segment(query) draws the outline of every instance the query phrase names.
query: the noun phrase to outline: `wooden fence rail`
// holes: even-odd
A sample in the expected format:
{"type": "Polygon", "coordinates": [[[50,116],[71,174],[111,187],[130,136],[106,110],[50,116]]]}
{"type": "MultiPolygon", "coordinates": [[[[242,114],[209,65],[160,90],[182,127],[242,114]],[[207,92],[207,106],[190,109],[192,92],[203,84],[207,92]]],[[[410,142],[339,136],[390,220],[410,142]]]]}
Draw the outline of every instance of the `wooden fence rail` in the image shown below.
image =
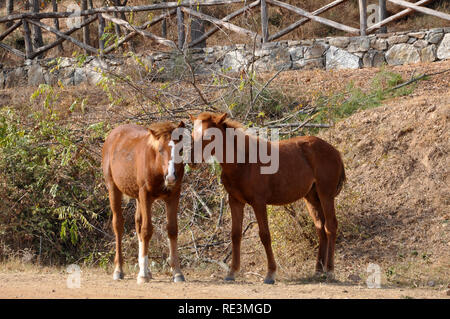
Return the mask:
{"type": "Polygon", "coordinates": [[[82,1],[82,11],[58,12],[56,0],[52,0],[52,12],[39,12],[39,0],[26,0],[26,7],[31,7],[31,11],[15,14],[9,14],[0,18],[0,23],[6,23],[7,28],[0,36],[0,47],[24,59],[32,59],[41,57],[46,51],[58,46],[61,53],[63,41],[68,41],[83,49],[87,54],[102,55],[110,53],[137,35],[143,36],[168,47],[182,49],[195,47],[221,29],[226,29],[246,36],[258,43],[263,43],[273,41],[289,33],[310,21],[314,21],[345,32],[349,34],[364,36],[376,30],[383,32],[387,24],[414,12],[419,12],[450,21],[450,15],[423,6],[434,0],[421,0],[414,3],[402,0],[379,0],[379,21],[373,25],[367,27],[367,0],[358,0],[360,16],[359,28],[352,27],[320,16],[319,15],[350,0],[336,0],[312,12],[307,11],[296,6],[277,0],[257,0],[252,2],[244,0],[200,0],[173,2],[166,2],[140,6],[120,6],[120,2],[116,1],[116,6],[96,8],[88,7],[86,1],[82,1]],[[268,19],[268,5],[275,6],[298,14],[302,18],[274,34],[269,34],[268,19]],[[239,26],[230,22],[235,18],[260,6],[261,23],[260,34],[255,30],[250,30],[239,26]],[[199,34],[195,31],[197,38],[193,38],[191,33],[191,42],[185,43],[186,35],[184,22],[185,15],[193,17],[198,21],[208,21],[213,25],[210,29],[199,34]],[[229,5],[241,3],[242,7],[220,19],[203,13],[199,8],[205,6],[229,5]],[[133,25],[126,20],[125,13],[131,13],[151,11],[164,10],[162,14],[139,26],[133,25]],[[1,41],[22,26],[25,44],[25,52],[22,52],[1,41]],[[166,38],[167,32],[165,21],[172,16],[176,16],[178,40],[174,41],[166,38]],[[81,17],[81,24],[63,32],[59,30],[59,20],[75,16],[81,17]],[[114,44],[105,47],[105,21],[113,22],[117,38],[114,44]],[[89,25],[98,19],[98,48],[94,47],[90,41],[88,29],[89,25]],[[386,10],[386,1],[406,9],[387,18],[386,10]],[[56,35],[55,41],[45,45],[39,37],[42,29],[56,35]],[[161,36],[149,31],[148,28],[160,22],[164,23],[161,36]],[[83,41],[78,40],[71,36],[75,31],[83,29],[83,41]],[[43,23],[41,19],[53,19],[53,27],[43,23]],[[120,27],[124,28],[127,32],[121,36],[120,27]]]}

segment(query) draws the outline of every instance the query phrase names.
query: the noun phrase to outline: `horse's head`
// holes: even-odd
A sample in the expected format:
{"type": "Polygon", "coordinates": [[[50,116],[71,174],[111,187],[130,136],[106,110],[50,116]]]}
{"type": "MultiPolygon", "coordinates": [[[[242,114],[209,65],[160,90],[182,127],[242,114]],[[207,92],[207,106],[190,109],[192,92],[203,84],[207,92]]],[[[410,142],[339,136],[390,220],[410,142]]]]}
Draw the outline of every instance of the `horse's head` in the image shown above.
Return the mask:
{"type": "Polygon", "coordinates": [[[201,145],[202,152],[207,145],[215,141],[216,138],[222,138],[222,142],[225,135],[225,130],[226,128],[225,121],[227,117],[227,113],[218,114],[207,112],[203,112],[196,117],[192,115],[189,115],[191,120],[193,123],[192,139],[195,145],[201,145]]]}
{"type": "Polygon", "coordinates": [[[182,145],[181,138],[177,139],[172,138],[172,133],[175,129],[184,128],[185,124],[181,121],[178,125],[168,122],[160,123],[156,123],[149,128],[149,130],[152,136],[152,145],[155,155],[155,164],[160,166],[163,174],[165,187],[169,188],[173,186],[182,178],[184,171],[184,166],[181,160],[176,160],[176,144],[182,145]]]}

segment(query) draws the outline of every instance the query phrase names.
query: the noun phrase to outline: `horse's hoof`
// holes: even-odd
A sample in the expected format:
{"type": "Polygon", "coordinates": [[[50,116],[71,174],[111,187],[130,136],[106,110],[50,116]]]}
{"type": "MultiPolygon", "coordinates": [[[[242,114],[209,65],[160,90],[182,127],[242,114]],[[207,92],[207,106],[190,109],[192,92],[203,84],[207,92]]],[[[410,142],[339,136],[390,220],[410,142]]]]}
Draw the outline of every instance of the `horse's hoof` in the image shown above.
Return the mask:
{"type": "Polygon", "coordinates": [[[123,272],[115,271],[113,274],[113,280],[115,280],[115,281],[124,279],[124,274],[123,272]]]}
{"type": "Polygon", "coordinates": [[[137,276],[137,283],[138,285],[142,284],[147,283],[150,281],[150,277],[146,276],[148,277],[143,277],[139,276],[138,278],[137,276]]]}
{"type": "Polygon", "coordinates": [[[225,282],[233,282],[235,281],[235,277],[231,276],[226,276],[224,279],[225,282]]]}
{"type": "Polygon", "coordinates": [[[264,284],[274,284],[275,282],[276,281],[272,278],[265,278],[264,280],[264,284]]]}
{"type": "Polygon", "coordinates": [[[331,281],[335,280],[335,276],[333,271],[330,271],[325,274],[326,275],[326,279],[331,281]]]}
{"type": "Polygon", "coordinates": [[[183,275],[182,274],[178,274],[173,277],[173,282],[185,282],[185,279],[183,275]]]}

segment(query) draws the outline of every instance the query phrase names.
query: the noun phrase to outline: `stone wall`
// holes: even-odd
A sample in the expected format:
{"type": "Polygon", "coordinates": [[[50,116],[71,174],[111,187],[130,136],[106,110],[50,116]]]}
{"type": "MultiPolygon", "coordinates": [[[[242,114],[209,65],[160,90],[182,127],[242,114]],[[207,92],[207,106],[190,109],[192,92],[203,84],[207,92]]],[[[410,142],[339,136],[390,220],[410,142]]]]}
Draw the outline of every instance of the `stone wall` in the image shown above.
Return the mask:
{"type": "MultiPolygon", "coordinates": [[[[339,37],[297,41],[287,41],[273,42],[260,45],[254,49],[252,45],[217,46],[190,50],[187,54],[197,74],[206,74],[218,71],[239,71],[253,63],[255,71],[276,71],[282,68],[295,70],[316,68],[327,69],[336,69],[370,67],[377,67],[384,64],[393,65],[422,62],[432,62],[446,59],[450,59],[450,27],[410,32],[403,32],[387,34],[378,34],[361,37],[339,37]]],[[[25,65],[15,68],[8,68],[0,66],[0,88],[27,85],[33,86],[43,83],[54,84],[61,80],[63,85],[76,85],[83,82],[91,84],[97,83],[101,78],[101,70],[108,69],[120,74],[131,68],[136,69],[134,58],[126,58],[108,57],[101,59],[97,57],[88,57],[81,66],[74,58],[47,59],[36,62],[28,61],[25,65]]],[[[164,67],[161,77],[174,77],[185,69],[183,57],[177,52],[170,52],[164,53],[158,52],[139,55],[140,62],[157,69],[164,67]]]]}

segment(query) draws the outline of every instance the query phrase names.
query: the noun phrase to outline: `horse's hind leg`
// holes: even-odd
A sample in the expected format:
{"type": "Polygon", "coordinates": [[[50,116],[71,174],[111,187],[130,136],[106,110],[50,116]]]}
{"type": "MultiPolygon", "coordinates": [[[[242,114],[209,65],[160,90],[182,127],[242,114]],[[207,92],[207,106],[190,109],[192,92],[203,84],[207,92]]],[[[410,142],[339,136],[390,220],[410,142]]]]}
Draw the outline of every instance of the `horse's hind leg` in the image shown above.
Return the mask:
{"type": "Polygon", "coordinates": [[[231,209],[232,223],[232,229],[231,233],[232,241],[232,258],[231,267],[224,279],[226,281],[234,281],[236,274],[240,268],[240,254],[242,235],[242,228],[244,208],[245,204],[242,203],[229,195],[229,204],[231,209]]]}
{"type": "Polygon", "coordinates": [[[124,230],[124,222],[121,204],[122,198],[122,194],[115,184],[111,182],[107,184],[109,194],[110,206],[113,214],[112,223],[113,229],[115,234],[116,246],[116,252],[114,261],[115,267],[113,278],[115,280],[123,279],[124,275],[122,267],[123,266],[122,243],[122,238],[124,230]]]}
{"type": "Polygon", "coordinates": [[[267,258],[268,266],[268,271],[264,281],[265,284],[274,284],[275,280],[276,268],[276,264],[273,253],[271,243],[271,237],[268,224],[267,212],[266,203],[254,203],[253,207],[258,224],[259,228],[259,233],[260,239],[265,249],[267,258]]]}
{"type": "Polygon", "coordinates": [[[319,197],[320,201],[323,211],[325,219],[325,232],[327,236],[327,246],[326,263],[325,261],[326,269],[327,274],[328,272],[328,277],[332,278],[334,270],[334,254],[338,223],[335,213],[334,200],[334,196],[321,194],[319,190],[319,197]]]}
{"type": "Polygon", "coordinates": [[[305,197],[305,203],[307,207],[308,211],[314,222],[315,227],[319,238],[319,246],[316,265],[316,273],[321,273],[325,270],[326,266],[327,242],[327,236],[325,232],[325,219],[317,192],[314,186],[305,197]]]}

